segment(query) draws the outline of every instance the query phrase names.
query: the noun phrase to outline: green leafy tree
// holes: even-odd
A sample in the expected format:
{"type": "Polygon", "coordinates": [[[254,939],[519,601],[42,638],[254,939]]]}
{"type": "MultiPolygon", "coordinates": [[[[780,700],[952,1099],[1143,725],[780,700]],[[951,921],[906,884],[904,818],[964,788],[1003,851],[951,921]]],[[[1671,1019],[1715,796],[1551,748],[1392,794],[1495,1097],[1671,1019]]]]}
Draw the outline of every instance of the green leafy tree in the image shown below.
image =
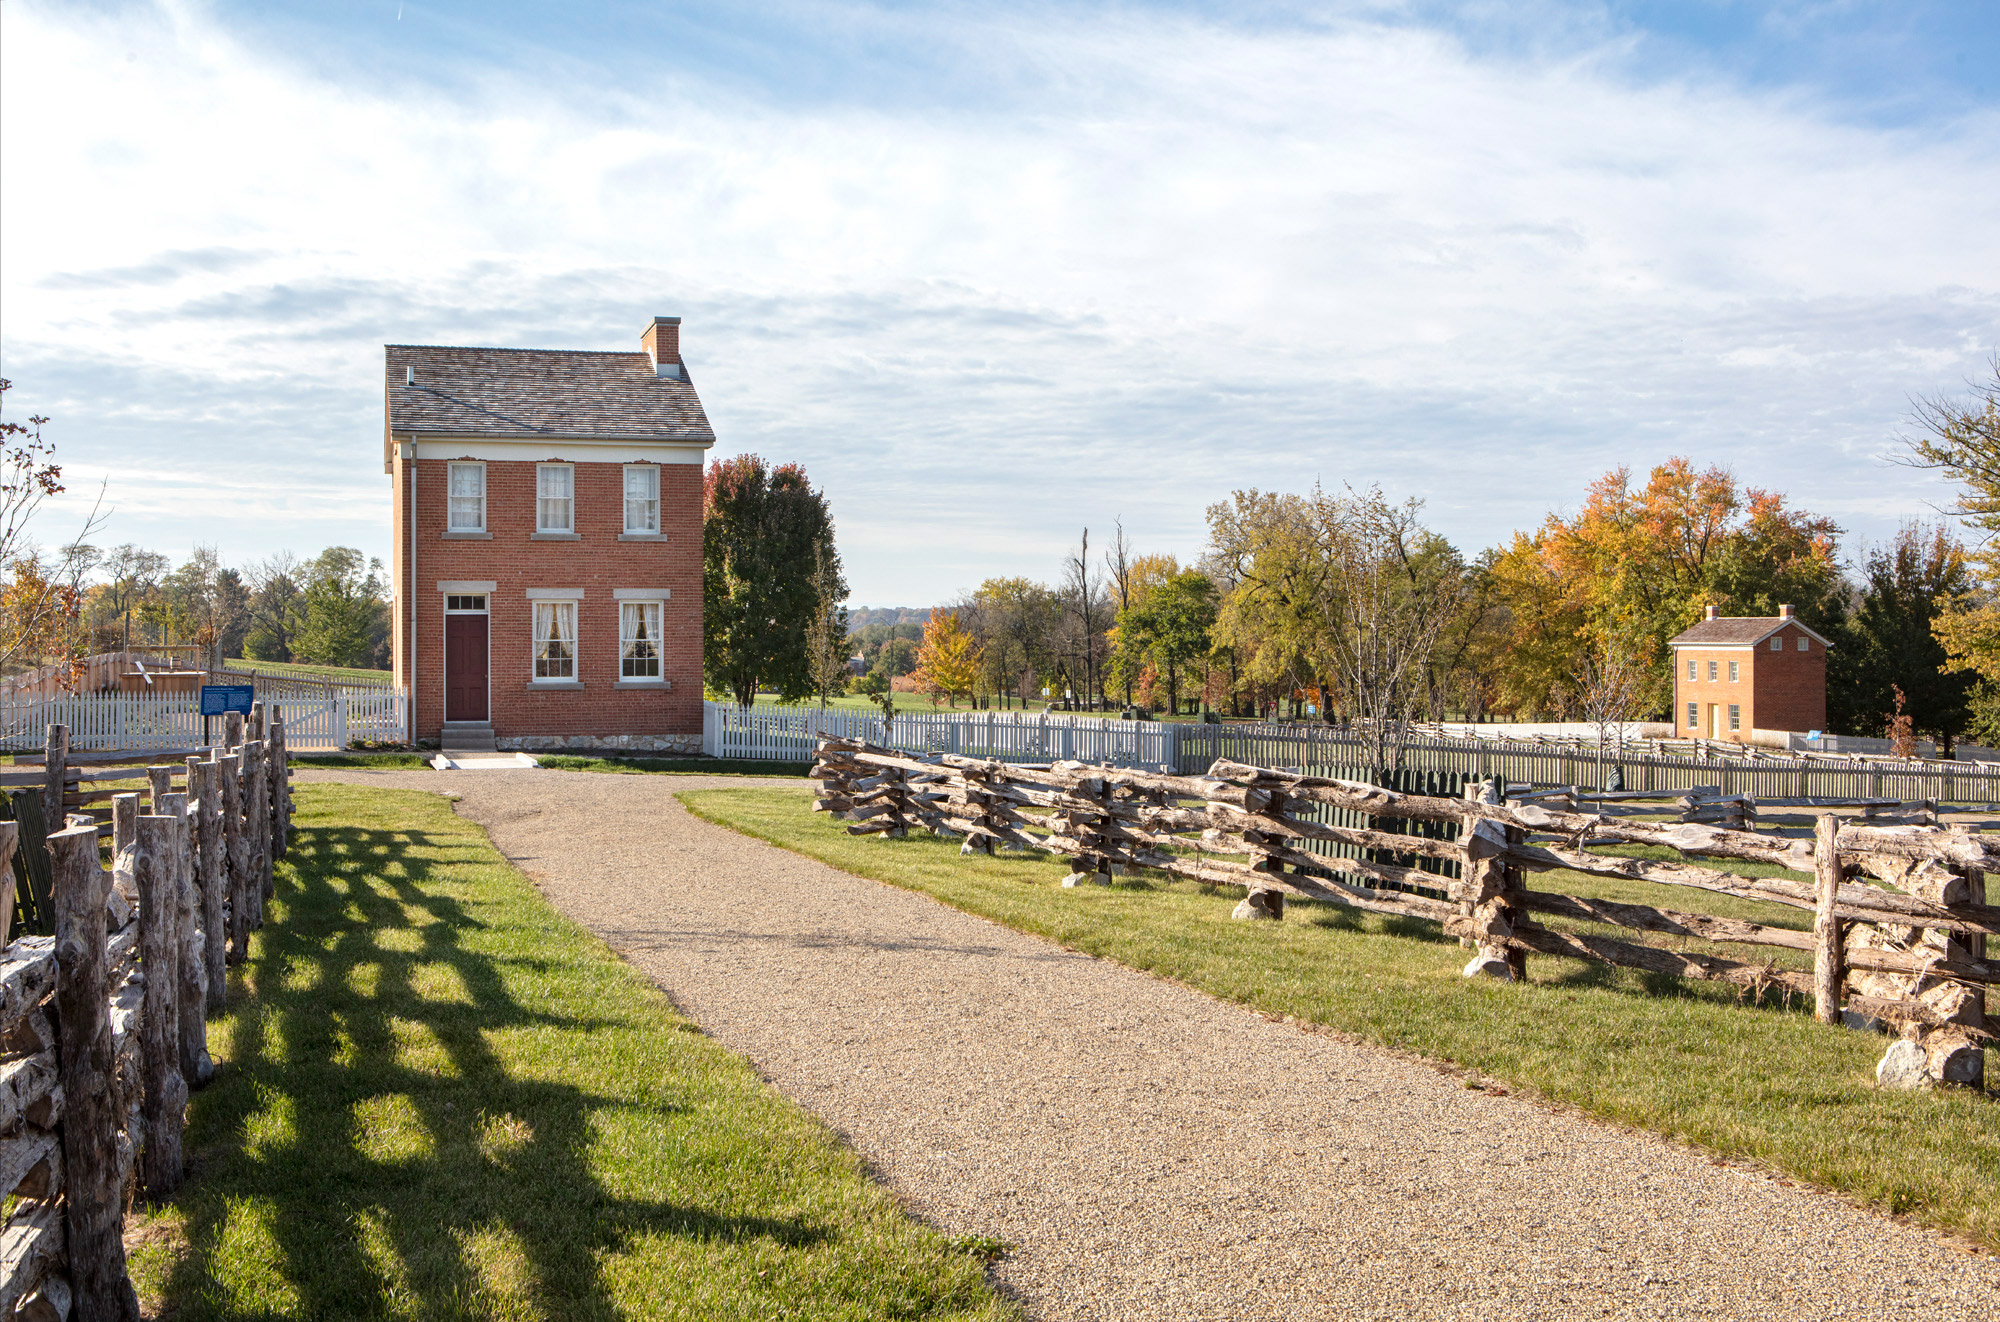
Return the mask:
{"type": "Polygon", "coordinates": [[[380,561],[366,560],[358,549],[332,546],[303,566],[303,583],[289,613],[290,644],[295,660],[365,669],[375,663],[375,630],[378,615],[386,611],[382,596],[380,561]]]}
{"type": "Polygon", "coordinates": [[[1969,727],[1976,676],[1967,669],[1947,670],[1948,654],[1933,630],[1940,615],[1965,607],[1973,598],[1974,580],[1964,549],[1944,526],[1907,522],[1890,544],[1872,549],[1863,565],[1864,582],[1858,602],[1835,638],[1837,645],[1829,654],[1828,717],[1833,728],[1847,733],[1876,735],[1896,709],[1896,689],[1905,696],[1902,710],[1917,733],[1931,736],[1947,749],[1969,727]]]}
{"type": "Polygon", "coordinates": [[[761,686],[774,688],[782,701],[799,701],[815,692],[807,634],[823,592],[814,579],[823,556],[837,584],[836,598],[845,598],[847,589],[834,543],[833,523],[824,495],[812,488],[802,467],[792,463],[772,469],[756,455],[742,455],[711,464],[704,480],[704,676],[709,689],[730,695],[740,706],[752,705],[761,686]]]}
{"type": "Polygon", "coordinates": [[[1208,656],[1212,647],[1211,631],[1217,621],[1217,593],[1214,585],[1205,575],[1193,570],[1181,572],[1150,588],[1118,615],[1118,653],[1129,660],[1143,658],[1163,676],[1172,712],[1179,713],[1181,687],[1190,669],[1208,656]]]}

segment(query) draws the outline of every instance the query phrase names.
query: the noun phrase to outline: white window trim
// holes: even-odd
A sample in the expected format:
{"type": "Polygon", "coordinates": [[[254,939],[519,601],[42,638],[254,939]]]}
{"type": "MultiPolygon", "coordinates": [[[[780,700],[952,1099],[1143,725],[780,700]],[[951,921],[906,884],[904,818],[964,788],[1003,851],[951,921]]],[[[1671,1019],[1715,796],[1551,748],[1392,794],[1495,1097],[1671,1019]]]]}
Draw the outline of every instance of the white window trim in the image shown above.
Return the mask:
{"type": "Polygon", "coordinates": [[[536,464],[536,533],[541,534],[574,534],[576,530],[576,501],[575,464],[560,462],[545,462],[536,464]],[[541,491],[542,473],[555,470],[567,471],[569,495],[565,498],[544,498],[541,491]],[[568,523],[563,526],[545,525],[542,520],[542,507],[545,499],[565,499],[568,507],[568,523]]]}
{"type": "Polygon", "coordinates": [[[621,519],[623,535],[649,537],[662,535],[661,522],[661,493],[660,466],[656,464],[627,464],[621,470],[621,519]],[[632,526],[629,518],[631,502],[625,491],[626,474],[636,470],[650,471],[653,475],[653,528],[632,526]]]}
{"type": "Polygon", "coordinates": [[[450,533],[482,533],[487,531],[487,485],[485,481],[485,461],[453,461],[448,464],[446,491],[446,531],[450,533]],[[452,495],[452,478],[461,469],[478,471],[480,475],[479,522],[476,527],[455,523],[454,502],[462,498],[452,495]]]}
{"type": "Polygon", "coordinates": [[[1800,652],[1806,652],[1810,651],[1810,639],[1801,635],[1797,640],[1797,646],[1796,650],[1800,652]]]}
{"type": "Polygon", "coordinates": [[[541,640],[535,624],[533,606],[530,611],[529,686],[554,687],[581,687],[580,604],[583,593],[579,590],[573,592],[557,589],[530,589],[526,590],[530,603],[567,604],[571,606],[571,674],[566,677],[544,677],[536,673],[541,640]]]}
{"type": "Polygon", "coordinates": [[[1741,713],[1740,704],[1728,704],[1727,712],[1728,728],[1731,732],[1741,732],[1741,713]]]}
{"type": "Polygon", "coordinates": [[[1728,667],[1728,682],[1733,684],[1739,682],[1739,662],[1732,660],[1727,663],[1728,667]]]}
{"type": "Polygon", "coordinates": [[[1699,704],[1691,701],[1687,703],[1688,728],[1699,729],[1699,704]]]}

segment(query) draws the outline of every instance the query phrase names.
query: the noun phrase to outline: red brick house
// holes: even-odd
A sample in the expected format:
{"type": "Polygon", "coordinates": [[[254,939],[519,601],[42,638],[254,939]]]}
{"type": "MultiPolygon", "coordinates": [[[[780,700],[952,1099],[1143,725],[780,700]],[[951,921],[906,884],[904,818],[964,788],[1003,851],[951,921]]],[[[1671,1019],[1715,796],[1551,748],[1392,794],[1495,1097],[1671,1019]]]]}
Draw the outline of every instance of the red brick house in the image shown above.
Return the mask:
{"type": "Polygon", "coordinates": [[[385,345],[385,470],[393,479],[394,676],[411,693],[411,738],[517,750],[583,748],[698,752],[702,720],[702,475],[714,436],[679,353],[679,319],[661,317],[644,330],[640,353],[385,345]]]}
{"type": "Polygon", "coordinates": [[[1790,605],[1781,605],[1777,617],[1718,617],[1714,607],[1707,608],[1706,618],[1670,640],[1675,670],[1674,726],[1678,736],[1750,743],[1755,730],[1806,732],[1825,729],[1827,640],[1795,618],[1790,605]]]}

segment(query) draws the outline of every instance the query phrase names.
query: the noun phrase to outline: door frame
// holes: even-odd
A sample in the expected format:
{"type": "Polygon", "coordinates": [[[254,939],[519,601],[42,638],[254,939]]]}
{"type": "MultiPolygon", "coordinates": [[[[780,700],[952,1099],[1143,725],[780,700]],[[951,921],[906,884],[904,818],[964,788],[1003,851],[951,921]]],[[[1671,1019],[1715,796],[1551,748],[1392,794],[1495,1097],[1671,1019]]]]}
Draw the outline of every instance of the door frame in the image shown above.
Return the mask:
{"type": "Polygon", "coordinates": [[[455,616],[483,616],[486,621],[486,688],[487,724],[491,726],[493,718],[492,690],[491,603],[492,593],[440,594],[441,612],[441,724],[449,722],[449,693],[450,685],[448,620],[455,616]],[[487,602],[486,608],[478,611],[452,609],[449,605],[451,595],[477,595],[487,602]]]}

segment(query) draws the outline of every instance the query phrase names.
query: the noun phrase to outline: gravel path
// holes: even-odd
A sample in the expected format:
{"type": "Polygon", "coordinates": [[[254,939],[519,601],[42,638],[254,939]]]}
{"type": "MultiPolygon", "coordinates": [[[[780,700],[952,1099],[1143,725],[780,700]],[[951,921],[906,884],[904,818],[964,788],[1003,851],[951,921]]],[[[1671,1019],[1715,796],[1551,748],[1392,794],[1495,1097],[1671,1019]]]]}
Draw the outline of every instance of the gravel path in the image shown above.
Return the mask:
{"type": "Polygon", "coordinates": [[[1038,1319],[1204,1319],[1923,1318],[1929,1322],[2000,1317],[2000,1261],[1920,1229],[1639,1134],[1480,1091],[1390,1054],[1311,1033],[695,820],[672,797],[677,790],[777,782],[539,771],[299,773],[298,777],[447,790],[565,913],[602,935],[716,1038],[752,1059],[772,1082],[839,1129],[918,1213],[951,1232],[993,1236],[1013,1246],[994,1274],[1038,1319]]]}

